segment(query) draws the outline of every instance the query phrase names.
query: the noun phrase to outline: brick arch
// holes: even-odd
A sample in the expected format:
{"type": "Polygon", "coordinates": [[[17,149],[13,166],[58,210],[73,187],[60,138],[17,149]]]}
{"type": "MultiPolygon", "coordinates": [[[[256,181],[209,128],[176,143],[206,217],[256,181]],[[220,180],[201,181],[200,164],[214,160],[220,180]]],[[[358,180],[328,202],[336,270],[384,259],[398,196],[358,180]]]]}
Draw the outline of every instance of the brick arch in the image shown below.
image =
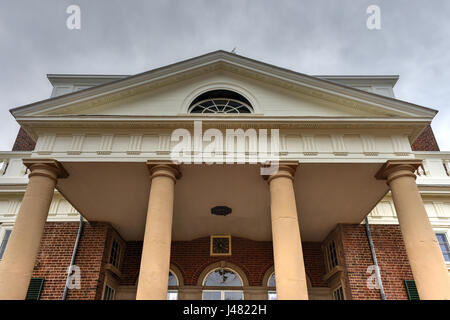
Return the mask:
{"type": "MultiPolygon", "coordinates": [[[[232,236],[232,246],[233,250],[231,256],[210,256],[210,241],[209,237],[203,237],[191,240],[181,241],[173,241],[171,248],[171,263],[177,267],[182,275],[186,286],[195,286],[201,273],[208,265],[224,260],[237,265],[246,273],[248,280],[250,286],[261,286],[266,271],[274,264],[273,257],[273,247],[271,241],[258,241],[232,236]]],[[[325,267],[321,247],[321,243],[311,242],[302,242],[304,254],[305,267],[313,287],[327,287],[327,283],[323,279],[325,272],[325,267]]],[[[142,241],[128,241],[127,245],[124,260],[121,271],[122,275],[121,285],[134,285],[138,277],[141,259],[142,245],[142,241]]]]}
{"type": "Polygon", "coordinates": [[[180,286],[184,286],[184,276],[182,271],[176,264],[172,263],[170,263],[170,271],[172,271],[174,273],[178,280],[178,285],[180,286]]]}
{"type": "MultiPolygon", "coordinates": [[[[272,264],[272,266],[268,268],[264,274],[264,276],[261,284],[263,287],[267,287],[267,285],[269,278],[274,272],[274,267],[272,264]]],[[[312,288],[311,277],[306,270],[305,272],[307,284],[307,288],[309,289],[312,288]]]]}
{"type": "Polygon", "coordinates": [[[236,237],[232,237],[232,244],[233,252],[231,256],[210,256],[210,237],[203,237],[187,241],[173,241],[171,249],[171,262],[177,265],[184,274],[185,285],[196,285],[202,271],[209,265],[223,260],[238,266],[245,272],[250,286],[259,286],[265,271],[270,265],[273,265],[273,255],[272,242],[268,241],[256,241],[244,238],[236,237]]]}

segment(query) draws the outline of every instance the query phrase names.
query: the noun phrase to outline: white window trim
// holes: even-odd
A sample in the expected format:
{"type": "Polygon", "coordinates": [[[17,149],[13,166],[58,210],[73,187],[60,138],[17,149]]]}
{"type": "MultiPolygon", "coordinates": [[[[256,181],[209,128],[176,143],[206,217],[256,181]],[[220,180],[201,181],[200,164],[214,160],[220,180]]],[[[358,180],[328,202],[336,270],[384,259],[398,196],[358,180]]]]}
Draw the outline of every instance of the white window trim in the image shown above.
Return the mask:
{"type": "Polygon", "coordinates": [[[178,300],[178,290],[175,290],[169,289],[167,293],[167,300],[178,300]],[[169,299],[169,297],[171,293],[176,294],[176,299],[169,299]]]}
{"type": "MultiPolygon", "coordinates": [[[[446,235],[447,241],[450,245],[450,228],[433,228],[434,233],[442,233],[446,235]]],[[[448,270],[450,270],[450,261],[445,261],[446,265],[448,270]]],[[[441,252],[442,254],[442,251],[441,252]]]]}
{"type": "Polygon", "coordinates": [[[277,297],[277,292],[274,290],[268,290],[268,300],[278,300],[277,297]],[[277,299],[270,299],[270,295],[275,295],[275,298],[277,299]]]}
{"type": "MultiPolygon", "coordinates": [[[[270,296],[271,294],[275,294],[276,298],[275,300],[277,300],[277,293],[275,288],[275,290],[268,289],[267,296],[268,300],[270,300],[270,296]]],[[[272,272],[269,276],[267,280],[266,286],[269,288],[273,288],[273,286],[269,286],[270,281],[273,275],[274,276],[275,276],[275,272],[272,272]]],[[[275,277],[275,281],[276,283],[276,279],[275,277]]],[[[276,288],[276,286],[274,287],[276,288]]]]}
{"type": "MultiPolygon", "coordinates": [[[[178,300],[178,289],[168,289],[167,296],[167,300],[178,300]],[[176,299],[169,299],[169,294],[172,293],[176,294],[176,299]]],[[[175,277],[176,281],[176,287],[179,287],[180,283],[178,277],[175,272],[171,269],[169,269],[169,272],[175,277]]],[[[169,287],[173,287],[175,286],[171,286],[169,287]]]]}
{"type": "MultiPolygon", "coordinates": [[[[239,289],[235,290],[231,289],[226,289],[230,287],[226,286],[223,286],[223,289],[203,289],[202,292],[202,300],[204,300],[204,293],[207,292],[220,292],[221,294],[221,300],[224,300],[225,294],[225,292],[240,292],[242,295],[242,300],[245,300],[244,291],[239,289]]],[[[205,285],[206,281],[206,280],[210,274],[222,268],[218,267],[213,269],[207,273],[203,279],[202,284],[202,285],[207,288],[209,287],[205,285]]],[[[229,270],[236,274],[240,280],[241,284],[242,287],[244,284],[243,280],[239,273],[234,270],[234,269],[227,267],[226,267],[222,269],[224,269],[229,270]]]]}
{"type": "MultiPolygon", "coordinates": [[[[0,246],[5,236],[7,230],[13,230],[13,224],[1,224],[0,227],[0,246]]],[[[2,260],[0,257],[0,261],[2,260]]],[[[9,238],[8,242],[10,240],[9,238]]]]}
{"type": "Polygon", "coordinates": [[[105,300],[106,288],[108,287],[112,289],[113,291],[113,299],[111,300],[115,300],[116,298],[117,293],[119,285],[118,281],[109,273],[107,272],[105,276],[104,283],[103,287],[102,300],[105,300]]]}
{"type": "Polygon", "coordinates": [[[335,292],[338,292],[336,291],[341,290],[342,294],[343,301],[344,300],[346,300],[344,292],[344,289],[342,285],[340,284],[333,288],[332,290],[332,296],[333,300],[337,300],[335,298],[335,292]]]}
{"type": "Polygon", "coordinates": [[[116,289],[108,284],[106,284],[105,287],[103,296],[103,300],[105,300],[106,296],[107,288],[109,288],[112,292],[112,299],[107,299],[110,300],[115,300],[116,293],[116,289]]]}
{"type": "Polygon", "coordinates": [[[202,290],[202,300],[204,300],[204,293],[207,292],[220,292],[221,294],[221,301],[224,300],[226,291],[227,292],[234,292],[232,293],[238,292],[242,294],[242,300],[245,300],[244,291],[242,290],[228,290],[210,289],[212,290],[206,289],[206,290],[202,290]]]}
{"type": "Polygon", "coordinates": [[[0,176],[5,174],[7,166],[8,166],[8,159],[0,159],[0,176]]]}

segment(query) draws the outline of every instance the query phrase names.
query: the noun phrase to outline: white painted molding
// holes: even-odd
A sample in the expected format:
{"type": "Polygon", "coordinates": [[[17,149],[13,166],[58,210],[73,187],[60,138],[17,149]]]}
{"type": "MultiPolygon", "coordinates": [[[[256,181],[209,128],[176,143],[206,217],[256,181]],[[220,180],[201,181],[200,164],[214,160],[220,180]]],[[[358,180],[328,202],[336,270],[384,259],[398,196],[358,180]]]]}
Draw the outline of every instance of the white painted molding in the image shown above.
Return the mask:
{"type": "Polygon", "coordinates": [[[68,154],[73,155],[77,155],[81,154],[82,149],[85,136],[84,134],[73,134],[72,139],[71,145],[67,153],[68,154]]]}
{"type": "Polygon", "coordinates": [[[107,155],[111,154],[114,136],[113,134],[107,134],[101,136],[101,140],[99,148],[97,152],[97,154],[102,155],[107,155]]]}

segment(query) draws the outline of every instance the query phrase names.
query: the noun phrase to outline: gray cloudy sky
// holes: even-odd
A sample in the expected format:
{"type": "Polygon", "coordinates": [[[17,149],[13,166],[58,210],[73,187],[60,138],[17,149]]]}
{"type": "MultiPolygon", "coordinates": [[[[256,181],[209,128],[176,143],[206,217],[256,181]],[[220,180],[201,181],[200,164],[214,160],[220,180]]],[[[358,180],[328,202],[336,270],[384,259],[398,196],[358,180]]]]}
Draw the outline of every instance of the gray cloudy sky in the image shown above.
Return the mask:
{"type": "Polygon", "coordinates": [[[133,74],[219,49],[230,50],[236,46],[238,54],[308,74],[400,74],[400,80],[395,89],[397,98],[440,110],[432,125],[442,150],[450,150],[450,0],[389,0],[385,1],[345,0],[225,0],[131,0],[127,1],[111,0],[42,0],[38,1],[1,0],[0,7],[0,150],[11,150],[18,127],[8,109],[47,98],[52,90],[45,74],[59,73],[133,74]],[[366,8],[374,3],[381,8],[381,30],[369,31],[366,26],[366,8]],[[81,30],[68,30],[66,26],[66,8],[73,3],[81,7],[81,30]]]}

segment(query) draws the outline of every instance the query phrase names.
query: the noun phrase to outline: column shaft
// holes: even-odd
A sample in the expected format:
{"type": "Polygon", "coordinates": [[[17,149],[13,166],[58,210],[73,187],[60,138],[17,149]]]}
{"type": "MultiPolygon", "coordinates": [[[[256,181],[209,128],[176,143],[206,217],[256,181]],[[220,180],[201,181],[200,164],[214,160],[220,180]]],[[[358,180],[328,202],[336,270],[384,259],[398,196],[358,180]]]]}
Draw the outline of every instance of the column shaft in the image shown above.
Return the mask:
{"type": "Polygon", "coordinates": [[[416,177],[414,173],[417,166],[416,163],[397,164],[393,161],[385,165],[384,174],[390,187],[409,261],[419,294],[420,298],[424,300],[435,299],[450,299],[450,278],[445,264],[444,259],[424,206],[421,196],[415,181],[416,177]]]}
{"type": "Polygon", "coordinates": [[[142,254],[137,293],[137,300],[164,300],[167,298],[168,283],[168,277],[170,266],[170,254],[173,210],[175,181],[179,176],[179,172],[174,166],[168,165],[155,165],[150,167],[152,180],[151,185],[142,254]]]}
{"type": "Polygon", "coordinates": [[[52,165],[41,163],[29,165],[31,172],[29,175],[29,182],[10,238],[2,261],[0,263],[0,299],[16,300],[25,299],[29,284],[33,271],[50,205],[52,200],[56,183],[60,169],[52,165]]]}
{"type": "Polygon", "coordinates": [[[303,256],[297,211],[293,183],[293,175],[296,167],[280,165],[279,172],[269,177],[270,194],[271,204],[271,214],[274,256],[274,265],[276,281],[277,298],[281,300],[308,300],[307,284],[303,256]]]}

